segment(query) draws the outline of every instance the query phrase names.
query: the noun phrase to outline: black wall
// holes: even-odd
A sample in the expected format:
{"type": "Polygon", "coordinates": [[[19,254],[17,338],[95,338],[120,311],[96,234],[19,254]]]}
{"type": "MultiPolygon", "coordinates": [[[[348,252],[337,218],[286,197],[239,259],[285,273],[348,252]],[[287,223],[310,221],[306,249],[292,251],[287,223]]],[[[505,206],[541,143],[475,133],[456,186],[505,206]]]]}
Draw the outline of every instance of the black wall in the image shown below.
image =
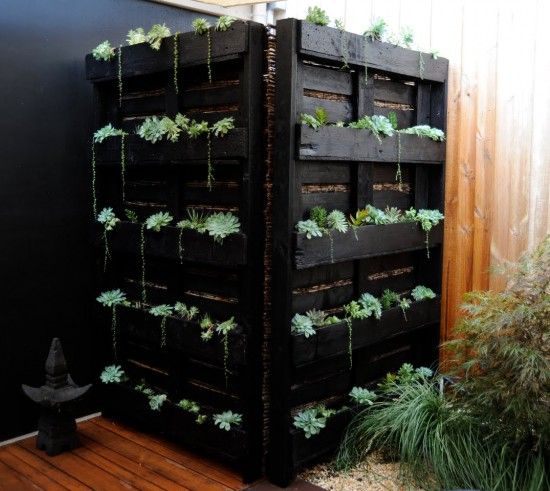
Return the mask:
{"type": "MultiPolygon", "coordinates": [[[[2,0],[0,8],[0,354],[0,440],[35,430],[37,413],[32,404],[22,397],[20,383],[39,385],[43,383],[43,365],[52,336],[60,337],[76,383],[97,382],[108,346],[100,342],[99,328],[92,322],[91,313],[95,296],[92,252],[88,240],[88,232],[91,220],[89,143],[91,138],[92,86],[85,80],[84,56],[106,38],[115,46],[124,42],[128,29],[141,26],[148,30],[153,23],[164,22],[173,30],[190,30],[190,22],[199,14],[143,0],[2,0]]],[[[93,395],[79,411],[85,413],[96,409],[93,395]]]]}

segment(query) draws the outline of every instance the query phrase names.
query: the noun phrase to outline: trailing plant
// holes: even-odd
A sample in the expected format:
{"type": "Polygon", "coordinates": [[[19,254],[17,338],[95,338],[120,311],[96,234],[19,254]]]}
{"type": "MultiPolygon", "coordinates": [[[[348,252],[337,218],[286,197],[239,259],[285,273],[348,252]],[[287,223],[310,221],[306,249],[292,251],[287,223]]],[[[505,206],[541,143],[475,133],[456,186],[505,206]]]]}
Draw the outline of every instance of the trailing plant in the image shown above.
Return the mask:
{"type": "Polygon", "coordinates": [[[129,45],[134,45],[143,43],[147,42],[147,36],[145,33],[144,29],[141,27],[139,27],[135,29],[130,29],[128,32],[126,40],[129,45]]]}
{"type": "Polygon", "coordinates": [[[151,28],[147,34],[147,42],[150,44],[151,48],[158,51],[160,49],[163,38],[168,37],[172,34],[170,30],[164,23],[162,24],[154,24],[151,28]]]}
{"type": "Polygon", "coordinates": [[[330,241],[330,246],[331,262],[334,262],[333,255],[333,241],[332,232],[346,233],[349,228],[345,215],[340,210],[333,210],[329,213],[324,207],[313,207],[310,211],[310,217],[308,220],[300,221],[296,224],[296,232],[305,234],[307,239],[315,237],[321,237],[328,234],[330,241]]]}
{"type": "Polygon", "coordinates": [[[105,307],[111,308],[111,323],[112,343],[114,358],[117,359],[117,315],[116,310],[118,306],[122,305],[126,306],[131,304],[126,298],[126,294],[119,289],[114,289],[116,290],[104,291],[98,296],[96,300],[105,307]]]}
{"type": "Polygon", "coordinates": [[[234,413],[230,410],[217,414],[213,415],[214,420],[214,424],[221,429],[226,431],[230,431],[232,426],[239,426],[242,422],[242,415],[239,413],[234,413]]]}
{"type": "Polygon", "coordinates": [[[192,22],[192,26],[196,35],[202,35],[206,33],[207,37],[207,61],[208,79],[211,84],[212,82],[211,59],[212,53],[211,33],[210,30],[211,26],[209,22],[204,18],[197,18],[192,22]]]}
{"type": "Polygon", "coordinates": [[[296,313],[293,317],[291,321],[291,334],[302,335],[307,338],[311,336],[316,334],[313,323],[309,316],[296,313]]]}
{"type": "Polygon", "coordinates": [[[345,315],[345,319],[348,330],[348,344],[349,366],[351,370],[353,363],[353,320],[361,320],[367,318],[375,312],[371,309],[364,309],[363,304],[354,300],[343,306],[343,308],[345,315]]]}
{"type": "Polygon", "coordinates": [[[224,352],[224,360],[223,358],[224,367],[225,383],[227,388],[228,383],[229,369],[228,370],[229,347],[229,334],[235,330],[237,326],[234,320],[234,317],[231,318],[217,325],[216,330],[217,333],[222,336],[224,352]]]}
{"type": "Polygon", "coordinates": [[[92,50],[92,55],[95,60],[100,61],[110,61],[115,55],[115,48],[110,45],[109,41],[105,40],[92,50]]]}
{"type": "Polygon", "coordinates": [[[216,31],[223,31],[221,32],[227,31],[232,24],[237,20],[235,17],[227,15],[221,15],[216,22],[215,27],[216,31]]]}
{"type": "Polygon", "coordinates": [[[308,12],[305,20],[316,25],[322,26],[326,26],[330,23],[330,19],[327,14],[326,11],[317,6],[308,6],[308,12]]]}
{"type": "Polygon", "coordinates": [[[424,79],[425,65],[423,54],[420,50],[419,53],[419,61],[418,59],[419,67],[419,77],[422,81],[424,79]]]}
{"type": "Polygon", "coordinates": [[[304,124],[314,129],[328,125],[328,114],[325,108],[321,107],[316,107],[314,111],[314,115],[302,113],[300,117],[301,124],[304,124]]]}
{"type": "Polygon", "coordinates": [[[161,340],[160,345],[163,349],[166,345],[166,324],[168,316],[172,315],[175,309],[171,306],[166,304],[162,304],[149,309],[150,314],[157,317],[161,317],[161,340]]]}
{"type": "Polygon", "coordinates": [[[123,80],[122,77],[122,46],[119,46],[117,50],[117,69],[118,95],[119,107],[122,107],[123,80]]]}
{"type": "Polygon", "coordinates": [[[120,383],[128,379],[125,373],[122,369],[120,365],[109,365],[111,366],[106,366],[100,376],[101,382],[105,384],[116,383],[120,383]]]}
{"type": "Polygon", "coordinates": [[[203,424],[207,420],[208,416],[200,413],[200,408],[199,404],[194,401],[186,399],[183,399],[178,402],[177,406],[181,409],[192,414],[196,416],[195,422],[198,424],[203,424]]]}
{"type": "Polygon", "coordinates": [[[349,69],[349,56],[348,41],[348,37],[347,33],[345,29],[345,22],[341,19],[335,19],[335,27],[339,30],[340,34],[340,55],[342,60],[342,64],[341,69],[349,69]]]}
{"type": "Polygon", "coordinates": [[[435,292],[431,289],[427,287],[421,285],[417,285],[411,292],[411,295],[414,299],[415,301],[419,301],[436,298],[436,296],[435,292]]]}
{"type": "Polygon", "coordinates": [[[429,138],[435,141],[445,141],[445,135],[443,131],[439,129],[430,127],[429,125],[418,125],[408,128],[399,130],[400,133],[407,134],[412,134],[422,138],[423,137],[429,138]]]}
{"type": "Polygon", "coordinates": [[[125,161],[124,138],[127,134],[123,130],[114,128],[111,123],[109,123],[95,132],[92,139],[92,192],[93,210],[94,218],[97,217],[97,204],[96,181],[96,170],[95,147],[95,143],[102,143],[107,138],[117,136],[121,136],[121,162],[123,190],[123,196],[124,194],[124,175],[125,161]]]}
{"type": "Polygon", "coordinates": [[[336,410],[327,409],[323,404],[315,407],[303,410],[297,413],[294,417],[293,425],[304,432],[305,438],[308,439],[315,435],[319,434],[321,430],[325,428],[328,418],[335,414],[336,410]]]}
{"type": "Polygon", "coordinates": [[[406,312],[409,308],[410,310],[411,302],[409,299],[405,297],[401,297],[399,301],[398,305],[401,310],[405,320],[406,321],[408,320],[406,314],[406,312]]]}
{"type": "Polygon", "coordinates": [[[109,207],[102,210],[97,217],[97,221],[103,225],[103,233],[102,233],[104,245],[104,265],[103,270],[106,271],[108,259],[110,258],[110,254],[108,242],[108,232],[113,230],[120,221],[116,216],[113,209],[113,208],[109,207]]]}
{"type": "Polygon", "coordinates": [[[151,230],[159,233],[163,227],[169,225],[174,218],[167,212],[159,212],[148,217],[144,223],[140,226],[140,247],[141,269],[141,280],[142,294],[141,296],[143,305],[147,302],[146,289],[146,270],[145,247],[145,229],[151,230]]]}
{"type": "Polygon", "coordinates": [[[349,394],[350,398],[358,405],[364,405],[371,406],[378,397],[376,393],[365,388],[357,387],[353,387],[349,394]]]}
{"type": "Polygon", "coordinates": [[[419,223],[426,236],[425,242],[426,246],[426,253],[428,258],[430,257],[429,244],[429,233],[433,227],[437,225],[444,219],[444,215],[438,210],[434,210],[420,209],[413,214],[414,210],[410,208],[408,217],[414,217],[415,222],[419,223]]]}
{"type": "Polygon", "coordinates": [[[176,32],[173,38],[173,74],[174,90],[176,94],[179,94],[178,71],[178,63],[179,57],[178,46],[178,42],[179,32],[176,32]]]}

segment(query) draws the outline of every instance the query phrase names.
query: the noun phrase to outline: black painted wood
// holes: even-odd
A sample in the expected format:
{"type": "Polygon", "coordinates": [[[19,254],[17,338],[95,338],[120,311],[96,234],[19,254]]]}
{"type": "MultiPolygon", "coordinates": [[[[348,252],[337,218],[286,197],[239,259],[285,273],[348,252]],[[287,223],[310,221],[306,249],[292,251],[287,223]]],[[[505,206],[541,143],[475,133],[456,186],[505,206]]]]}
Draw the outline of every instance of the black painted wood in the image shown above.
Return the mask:
{"type": "MultiPolygon", "coordinates": [[[[297,150],[299,158],[304,160],[359,161],[388,162],[397,162],[398,148],[397,137],[387,137],[379,140],[370,132],[363,130],[330,126],[320,128],[315,130],[302,124],[299,128],[299,139],[297,143],[297,150]]],[[[420,138],[416,136],[403,134],[401,138],[401,163],[442,163],[445,158],[445,142],[436,142],[426,138],[420,138]]]]}
{"type": "Polygon", "coordinates": [[[270,478],[278,485],[288,485],[298,468],[334,449],[350,416],[346,412],[332,418],[321,433],[308,439],[292,425],[292,417],[303,408],[326,402],[335,407],[349,402],[347,395],[353,386],[373,383],[390,370],[395,370],[404,362],[431,364],[435,357],[440,305],[439,299],[413,303],[405,318],[399,308],[384,311],[382,320],[370,319],[352,324],[352,366],[350,362],[348,325],[345,321],[322,329],[309,338],[291,334],[290,322],[293,315],[315,308],[342,316],[342,306],[365,291],[379,296],[386,287],[407,296],[415,285],[423,284],[439,292],[443,224],[436,226],[429,235],[431,259],[426,258],[425,234],[416,223],[361,227],[356,230],[308,240],[294,229],[296,221],[308,218],[310,209],[317,205],[351,214],[368,204],[402,208],[443,208],[442,184],[444,175],[445,143],[402,134],[399,154],[397,136],[379,140],[367,131],[327,126],[315,130],[300,124],[300,114],[324,106],[331,121],[356,119],[364,115],[396,113],[399,127],[427,124],[444,129],[444,102],[448,60],[434,60],[428,55],[378,42],[365,41],[362,35],[346,34],[351,70],[342,69],[342,34],[338,30],[292,19],[278,22],[276,127],[277,133],[274,173],[273,262],[273,314],[271,447],[268,456],[270,478]],[[401,189],[394,177],[398,160],[402,167],[403,183],[401,189]],[[419,72],[420,55],[425,63],[424,73],[419,72]]]}
{"type": "MultiPolygon", "coordinates": [[[[369,225],[344,233],[334,233],[329,236],[318,238],[307,239],[304,234],[295,233],[295,268],[300,269],[317,266],[323,264],[329,264],[384,255],[388,255],[415,250],[425,249],[426,235],[417,223],[398,223],[385,225],[369,225]]],[[[429,232],[429,246],[431,247],[441,244],[443,227],[440,223],[429,232]]]]}

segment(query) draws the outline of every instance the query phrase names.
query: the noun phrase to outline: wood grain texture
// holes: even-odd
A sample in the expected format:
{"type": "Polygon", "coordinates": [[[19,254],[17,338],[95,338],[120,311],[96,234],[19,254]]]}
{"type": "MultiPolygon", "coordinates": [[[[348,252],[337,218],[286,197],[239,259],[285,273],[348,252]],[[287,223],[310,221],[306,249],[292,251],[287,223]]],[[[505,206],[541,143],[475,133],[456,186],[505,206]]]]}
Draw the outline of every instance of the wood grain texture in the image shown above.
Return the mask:
{"type": "Polygon", "coordinates": [[[70,452],[50,458],[43,452],[36,449],[34,437],[0,448],[0,490],[12,491],[27,490],[88,490],[93,489],[111,491],[126,489],[157,491],[187,490],[192,491],[234,491],[246,488],[238,475],[227,467],[191,453],[174,444],[136,431],[102,417],[78,424],[82,446],[70,452]]]}
{"type": "MultiPolygon", "coordinates": [[[[372,20],[382,16],[395,32],[408,25],[414,30],[416,43],[425,51],[436,49],[449,60],[447,127],[444,270],[443,277],[441,339],[451,338],[464,292],[474,289],[503,289],[506,283],[504,276],[491,273],[495,268],[516,261],[522,253],[532,249],[550,232],[550,142],[547,136],[550,129],[550,93],[546,87],[550,75],[550,52],[544,48],[547,43],[546,27],[550,12],[550,5],[543,0],[527,0],[522,3],[492,0],[482,2],[425,0],[412,2],[405,0],[346,0],[320,3],[324,9],[329,2],[331,18],[344,18],[348,30],[361,34],[372,20]],[[520,43],[513,32],[522,32],[520,43]]],[[[312,0],[305,2],[289,2],[288,15],[300,17],[307,7],[319,3],[312,0]]]]}

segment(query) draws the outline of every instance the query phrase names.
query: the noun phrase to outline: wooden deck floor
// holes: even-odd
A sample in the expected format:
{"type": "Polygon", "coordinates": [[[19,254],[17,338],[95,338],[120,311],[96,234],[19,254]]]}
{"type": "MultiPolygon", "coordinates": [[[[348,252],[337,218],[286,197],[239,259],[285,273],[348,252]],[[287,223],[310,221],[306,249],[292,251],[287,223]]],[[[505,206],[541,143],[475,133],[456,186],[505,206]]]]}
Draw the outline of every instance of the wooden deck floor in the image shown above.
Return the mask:
{"type": "Polygon", "coordinates": [[[175,490],[226,491],[246,489],[239,476],[233,471],[218,464],[193,454],[175,445],[148,435],[141,434],[122,425],[100,417],[79,423],[79,431],[82,447],[52,458],[35,448],[35,438],[29,438],[0,448],[0,490],[12,491],[41,490],[122,490],[127,489],[171,491],[175,490]]]}

